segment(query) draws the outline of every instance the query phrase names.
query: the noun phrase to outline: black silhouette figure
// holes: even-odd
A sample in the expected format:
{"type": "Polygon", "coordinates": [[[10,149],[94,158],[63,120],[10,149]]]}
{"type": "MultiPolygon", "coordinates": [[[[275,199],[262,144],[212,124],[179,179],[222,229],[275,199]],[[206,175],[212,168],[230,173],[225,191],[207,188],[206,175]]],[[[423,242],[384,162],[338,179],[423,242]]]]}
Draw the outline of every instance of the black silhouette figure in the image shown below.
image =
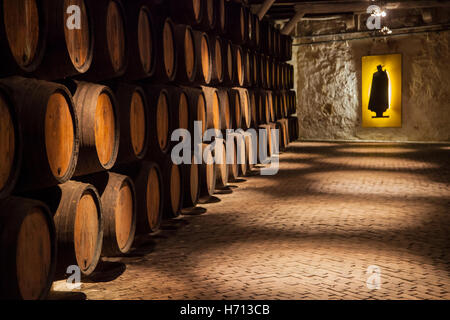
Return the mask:
{"type": "Polygon", "coordinates": [[[377,66],[378,71],[373,74],[373,78],[372,83],[369,104],[368,109],[371,111],[376,113],[376,115],[371,118],[389,118],[389,116],[383,116],[384,112],[389,108],[389,78],[388,80],[387,72],[382,70],[382,65],[377,66]]]}

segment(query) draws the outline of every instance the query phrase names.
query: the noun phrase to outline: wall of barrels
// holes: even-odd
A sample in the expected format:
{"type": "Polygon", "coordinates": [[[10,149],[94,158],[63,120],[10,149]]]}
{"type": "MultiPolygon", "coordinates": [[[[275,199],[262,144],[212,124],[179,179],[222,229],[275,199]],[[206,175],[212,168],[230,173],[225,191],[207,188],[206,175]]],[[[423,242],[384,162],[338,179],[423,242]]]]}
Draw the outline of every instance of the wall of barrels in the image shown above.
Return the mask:
{"type": "MultiPolygon", "coordinates": [[[[296,111],[296,97],[293,88],[293,67],[286,63],[292,56],[290,37],[284,36],[267,20],[260,20],[240,1],[213,0],[0,0],[0,299],[42,299],[46,297],[54,280],[64,276],[68,266],[77,265],[85,277],[94,272],[102,256],[119,256],[128,252],[136,235],[156,232],[164,219],[174,218],[208,199],[239,177],[251,174],[253,166],[248,160],[241,164],[173,164],[170,155],[175,143],[170,140],[174,129],[183,128],[194,134],[194,121],[203,121],[202,129],[249,129],[280,130],[280,147],[285,148],[298,137],[298,121],[293,115],[296,111]]],[[[251,141],[245,137],[245,150],[251,141]]]]}

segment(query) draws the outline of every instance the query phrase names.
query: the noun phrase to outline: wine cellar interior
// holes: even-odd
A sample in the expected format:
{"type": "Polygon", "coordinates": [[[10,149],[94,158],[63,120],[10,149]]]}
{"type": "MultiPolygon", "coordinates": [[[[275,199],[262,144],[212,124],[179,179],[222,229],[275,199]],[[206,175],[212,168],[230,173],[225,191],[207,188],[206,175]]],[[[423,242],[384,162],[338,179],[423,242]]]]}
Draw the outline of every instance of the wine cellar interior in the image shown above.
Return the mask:
{"type": "Polygon", "coordinates": [[[288,0],[0,0],[0,300],[105,300],[120,299],[168,300],[414,299],[450,299],[450,66],[450,1],[288,0]]]}

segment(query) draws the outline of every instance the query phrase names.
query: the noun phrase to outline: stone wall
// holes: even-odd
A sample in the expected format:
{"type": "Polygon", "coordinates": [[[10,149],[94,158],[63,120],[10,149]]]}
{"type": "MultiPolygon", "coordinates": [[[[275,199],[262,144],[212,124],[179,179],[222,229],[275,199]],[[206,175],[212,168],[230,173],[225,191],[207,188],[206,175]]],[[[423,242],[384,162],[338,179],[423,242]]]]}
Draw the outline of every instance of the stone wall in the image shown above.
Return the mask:
{"type": "Polygon", "coordinates": [[[300,134],[303,139],[383,140],[392,141],[450,141],[450,31],[443,31],[391,37],[354,40],[299,46],[295,47],[293,60],[296,70],[297,109],[300,125],[300,134]],[[401,52],[403,61],[402,106],[403,111],[401,128],[361,128],[361,57],[368,55],[388,54],[401,52]]]}

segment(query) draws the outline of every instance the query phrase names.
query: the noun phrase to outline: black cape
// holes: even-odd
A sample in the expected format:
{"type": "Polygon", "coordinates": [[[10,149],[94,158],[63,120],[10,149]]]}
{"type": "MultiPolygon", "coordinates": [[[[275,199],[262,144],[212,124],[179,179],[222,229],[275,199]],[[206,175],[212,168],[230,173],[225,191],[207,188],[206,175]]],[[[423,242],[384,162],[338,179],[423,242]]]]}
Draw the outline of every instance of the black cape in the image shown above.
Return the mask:
{"type": "Polygon", "coordinates": [[[383,113],[389,108],[389,80],[386,71],[378,71],[373,74],[372,84],[369,103],[368,109],[378,114],[383,113]]]}

